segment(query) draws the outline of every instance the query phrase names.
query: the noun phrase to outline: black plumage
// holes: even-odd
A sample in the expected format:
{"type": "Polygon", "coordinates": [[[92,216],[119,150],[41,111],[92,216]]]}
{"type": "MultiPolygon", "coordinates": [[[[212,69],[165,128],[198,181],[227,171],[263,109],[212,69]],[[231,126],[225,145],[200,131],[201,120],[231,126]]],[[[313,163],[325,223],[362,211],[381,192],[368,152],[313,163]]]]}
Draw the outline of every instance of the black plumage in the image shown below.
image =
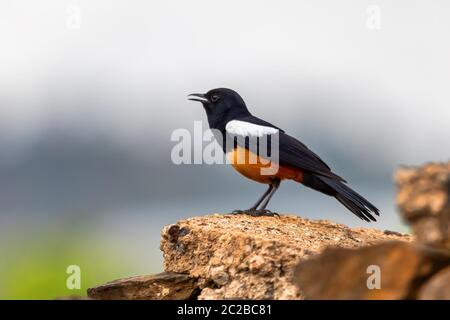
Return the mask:
{"type": "MultiPolygon", "coordinates": [[[[304,144],[290,135],[286,134],[284,130],[266,121],[252,115],[240,95],[231,89],[220,88],[211,90],[205,94],[192,94],[190,99],[202,102],[207,115],[210,128],[220,130],[224,139],[229,135],[226,129],[227,124],[234,120],[255,125],[278,129],[279,165],[298,169],[302,174],[303,178],[300,182],[306,186],[330,196],[335,197],[338,201],[359,218],[366,221],[376,221],[374,215],[379,215],[379,210],[367,200],[349,187],[344,179],[333,172],[327,164],[304,144]]],[[[267,200],[263,204],[263,210],[279,185],[280,181],[274,181],[269,189],[257,203],[259,205],[265,196],[267,200]]],[[[249,136],[241,140],[236,139],[235,143],[245,148],[249,149],[249,136]]],[[[222,145],[224,152],[229,151],[224,141],[217,141],[222,145]]],[[[256,212],[256,205],[245,212],[256,212]]],[[[269,135],[269,155],[271,142],[269,135]]]]}

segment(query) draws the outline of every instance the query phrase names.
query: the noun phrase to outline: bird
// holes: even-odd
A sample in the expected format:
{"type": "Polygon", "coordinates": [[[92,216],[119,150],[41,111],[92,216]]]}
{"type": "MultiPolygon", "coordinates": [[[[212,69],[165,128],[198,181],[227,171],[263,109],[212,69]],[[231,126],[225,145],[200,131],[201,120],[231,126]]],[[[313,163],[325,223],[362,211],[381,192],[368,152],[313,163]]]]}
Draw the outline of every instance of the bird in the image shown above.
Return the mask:
{"type": "Polygon", "coordinates": [[[251,208],[243,210],[234,210],[233,214],[245,214],[253,216],[274,216],[279,214],[266,209],[268,205],[283,180],[291,180],[336,199],[351,212],[359,218],[367,222],[376,221],[375,217],[380,215],[379,209],[347,185],[347,181],[332,171],[330,167],[315,153],[304,144],[295,138],[287,134],[283,129],[253,115],[248,109],[243,99],[236,91],[226,88],[215,88],[203,94],[195,93],[188,95],[188,100],[200,102],[206,112],[207,120],[210,128],[222,135],[223,139],[215,135],[217,140],[228,159],[235,160],[230,162],[234,169],[244,176],[254,181],[268,185],[268,188],[251,208]],[[268,158],[258,153],[258,149],[251,148],[249,144],[249,138],[266,138],[275,134],[278,136],[278,170],[270,174],[261,174],[262,166],[267,166],[268,158]],[[247,160],[251,156],[256,157],[257,161],[236,161],[236,157],[243,157],[247,160]],[[233,143],[225,143],[226,138],[232,136],[234,140],[233,143]],[[235,139],[240,137],[244,139],[235,139]]]}

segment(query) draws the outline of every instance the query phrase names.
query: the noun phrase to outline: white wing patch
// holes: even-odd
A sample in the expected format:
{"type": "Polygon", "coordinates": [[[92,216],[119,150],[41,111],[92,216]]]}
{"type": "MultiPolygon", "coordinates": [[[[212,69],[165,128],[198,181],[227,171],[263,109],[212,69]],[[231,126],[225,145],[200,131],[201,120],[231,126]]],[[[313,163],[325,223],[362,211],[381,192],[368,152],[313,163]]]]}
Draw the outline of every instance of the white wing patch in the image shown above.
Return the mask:
{"type": "Polygon", "coordinates": [[[268,135],[275,134],[279,132],[279,130],[275,128],[259,125],[248,122],[237,120],[232,120],[227,123],[225,128],[228,133],[238,136],[242,136],[261,137],[268,135]]]}

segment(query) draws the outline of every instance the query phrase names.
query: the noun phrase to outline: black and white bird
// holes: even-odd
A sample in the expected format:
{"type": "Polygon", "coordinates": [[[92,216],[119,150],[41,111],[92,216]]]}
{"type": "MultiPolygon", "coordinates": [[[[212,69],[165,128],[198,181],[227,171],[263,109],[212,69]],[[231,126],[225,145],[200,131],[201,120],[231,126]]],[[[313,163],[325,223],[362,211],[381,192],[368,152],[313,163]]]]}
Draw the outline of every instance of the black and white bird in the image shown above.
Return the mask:
{"type": "Polygon", "coordinates": [[[222,141],[218,141],[235,169],[244,176],[255,181],[268,185],[268,189],[251,208],[244,210],[236,210],[235,213],[241,213],[256,216],[269,216],[277,214],[266,209],[270,200],[282,181],[287,179],[295,181],[322,193],[335,198],[356,216],[366,221],[376,221],[374,215],[379,215],[379,210],[367,200],[349,187],[344,179],[331,171],[330,167],[316,154],[300,141],[285,133],[285,131],[270,123],[254,116],[250,113],[244,101],[238,93],[230,89],[224,88],[218,88],[209,91],[205,94],[192,94],[188,96],[189,100],[201,102],[206,112],[210,129],[217,129],[225,139],[232,136],[235,140],[231,145],[222,141]],[[270,159],[264,157],[255,149],[250,147],[249,142],[250,137],[259,139],[266,138],[269,143],[272,135],[278,135],[278,170],[272,174],[263,174],[261,169],[267,166],[270,159]],[[243,161],[236,161],[236,159],[250,159],[250,157],[256,158],[257,162],[243,161]],[[237,137],[241,137],[244,139],[235,139],[237,137]]]}

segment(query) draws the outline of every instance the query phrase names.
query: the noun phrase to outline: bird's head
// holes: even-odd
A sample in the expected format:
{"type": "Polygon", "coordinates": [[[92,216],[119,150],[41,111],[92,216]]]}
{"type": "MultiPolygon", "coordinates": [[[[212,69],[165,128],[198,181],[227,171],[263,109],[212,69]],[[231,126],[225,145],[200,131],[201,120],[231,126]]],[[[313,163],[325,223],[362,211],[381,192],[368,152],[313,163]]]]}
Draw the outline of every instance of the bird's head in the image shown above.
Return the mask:
{"type": "Polygon", "coordinates": [[[216,88],[218,89],[213,89],[204,94],[199,94],[197,93],[188,95],[189,100],[201,102],[207,114],[209,123],[211,127],[216,127],[218,123],[227,122],[235,118],[240,115],[247,115],[249,112],[244,101],[238,93],[233,90],[225,88],[216,88]]]}

